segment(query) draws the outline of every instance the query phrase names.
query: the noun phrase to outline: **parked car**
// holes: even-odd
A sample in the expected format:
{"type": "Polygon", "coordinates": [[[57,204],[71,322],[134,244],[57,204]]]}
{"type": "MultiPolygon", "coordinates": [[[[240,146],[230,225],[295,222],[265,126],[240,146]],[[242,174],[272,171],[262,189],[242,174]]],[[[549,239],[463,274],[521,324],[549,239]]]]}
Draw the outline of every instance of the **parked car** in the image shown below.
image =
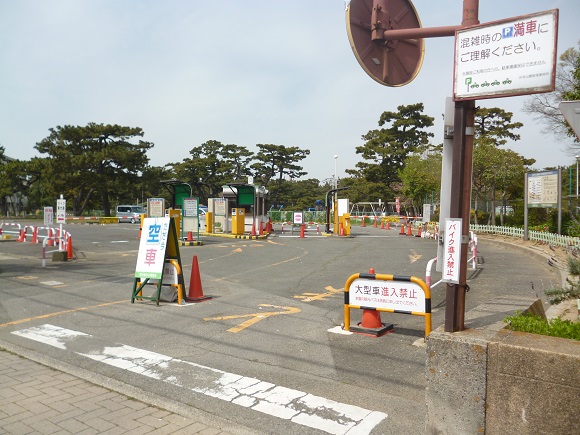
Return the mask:
{"type": "Polygon", "coordinates": [[[124,222],[136,223],[140,222],[141,215],[146,213],[143,207],[136,205],[118,205],[116,209],[116,216],[118,219],[119,223],[124,222]]]}

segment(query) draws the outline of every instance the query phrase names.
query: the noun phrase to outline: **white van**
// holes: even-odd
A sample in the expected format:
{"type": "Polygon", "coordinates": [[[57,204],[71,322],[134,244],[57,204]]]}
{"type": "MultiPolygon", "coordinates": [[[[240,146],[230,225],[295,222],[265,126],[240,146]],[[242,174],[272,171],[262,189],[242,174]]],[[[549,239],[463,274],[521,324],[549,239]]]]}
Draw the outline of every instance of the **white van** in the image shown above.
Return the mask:
{"type": "Polygon", "coordinates": [[[140,215],[146,213],[142,206],[134,205],[118,205],[116,209],[116,216],[118,219],[119,223],[124,222],[136,223],[140,222],[140,215]]]}

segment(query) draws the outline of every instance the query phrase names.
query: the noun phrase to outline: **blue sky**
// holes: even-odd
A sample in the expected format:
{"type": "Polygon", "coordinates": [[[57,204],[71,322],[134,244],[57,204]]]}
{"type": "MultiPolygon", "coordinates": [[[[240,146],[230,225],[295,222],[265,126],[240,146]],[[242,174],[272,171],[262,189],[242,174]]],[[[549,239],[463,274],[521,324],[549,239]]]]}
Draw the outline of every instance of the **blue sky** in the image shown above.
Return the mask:
{"type": "MultiPolygon", "coordinates": [[[[382,111],[394,111],[400,105],[424,102],[425,113],[436,118],[433,143],[442,143],[444,99],[452,93],[453,38],[426,39],[424,64],[416,80],[401,88],[384,87],[369,78],[356,61],[348,42],[343,0],[248,1],[232,0],[210,1],[188,0],[0,0],[0,57],[4,63],[0,73],[0,143],[10,157],[26,159],[39,155],[33,146],[49,134],[48,129],[60,125],[85,125],[90,122],[111,123],[143,128],[146,140],[156,144],[148,154],[153,166],[184,160],[191,148],[209,140],[244,146],[254,152],[256,143],[268,143],[311,149],[311,155],[302,163],[309,177],[324,179],[333,176],[336,156],[339,177],[359,160],[354,149],[363,143],[360,136],[375,128],[382,111]]],[[[481,23],[557,8],[560,12],[558,54],[578,43],[579,0],[484,0],[479,2],[481,23]]],[[[571,164],[575,160],[553,136],[540,134],[540,127],[520,110],[527,96],[478,101],[480,106],[497,107],[514,112],[514,119],[524,123],[520,141],[506,146],[529,158],[537,159],[536,168],[571,164]]],[[[462,0],[416,0],[414,4],[424,27],[461,24],[462,0]]]]}

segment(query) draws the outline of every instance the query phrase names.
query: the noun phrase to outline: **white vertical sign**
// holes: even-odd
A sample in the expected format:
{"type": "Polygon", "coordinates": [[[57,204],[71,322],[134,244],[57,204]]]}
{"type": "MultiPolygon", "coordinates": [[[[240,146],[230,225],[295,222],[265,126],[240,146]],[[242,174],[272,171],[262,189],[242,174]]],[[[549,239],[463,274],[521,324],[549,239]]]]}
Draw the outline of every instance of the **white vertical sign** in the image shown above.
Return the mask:
{"type": "Polygon", "coordinates": [[[165,256],[170,225],[170,217],[164,217],[162,218],[145,218],[144,220],[138,254],[135,275],[136,278],[147,278],[160,279],[164,270],[165,256]]]}
{"type": "Polygon", "coordinates": [[[447,218],[445,222],[444,253],[443,264],[443,272],[442,281],[459,284],[459,274],[461,265],[460,261],[461,249],[462,227],[462,218],[447,218]]]}
{"type": "Polygon", "coordinates": [[[66,199],[57,199],[56,223],[58,224],[62,224],[66,223],[66,199]]]}
{"type": "Polygon", "coordinates": [[[49,226],[53,224],[54,222],[54,216],[53,207],[44,207],[44,224],[45,226],[49,226]]]}

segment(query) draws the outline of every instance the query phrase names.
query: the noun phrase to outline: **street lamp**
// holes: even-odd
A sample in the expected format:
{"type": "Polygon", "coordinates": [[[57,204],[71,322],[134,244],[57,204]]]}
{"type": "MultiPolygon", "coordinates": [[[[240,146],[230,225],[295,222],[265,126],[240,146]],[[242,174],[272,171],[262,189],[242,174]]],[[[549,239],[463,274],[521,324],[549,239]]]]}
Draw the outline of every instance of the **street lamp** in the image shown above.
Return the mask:
{"type": "Polygon", "coordinates": [[[576,161],[576,198],[578,198],[579,192],[579,163],[580,155],[576,155],[575,157],[576,161]]]}
{"type": "Polygon", "coordinates": [[[335,164],[334,173],[334,187],[336,190],[338,182],[337,167],[337,163],[338,155],[334,155],[335,164]]]}

